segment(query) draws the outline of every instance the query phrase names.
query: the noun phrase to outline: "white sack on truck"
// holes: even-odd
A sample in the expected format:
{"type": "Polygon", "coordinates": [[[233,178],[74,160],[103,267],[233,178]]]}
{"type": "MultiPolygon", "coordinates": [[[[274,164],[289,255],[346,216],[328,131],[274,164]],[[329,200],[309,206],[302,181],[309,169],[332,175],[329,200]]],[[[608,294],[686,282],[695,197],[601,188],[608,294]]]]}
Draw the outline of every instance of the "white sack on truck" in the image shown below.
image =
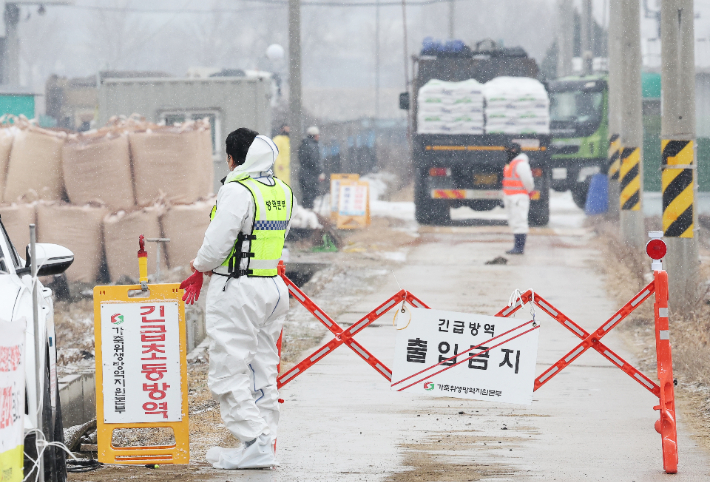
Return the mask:
{"type": "Polygon", "coordinates": [[[474,79],[458,82],[447,82],[436,79],[432,79],[419,89],[417,100],[418,104],[417,127],[417,132],[421,134],[484,134],[484,99],[482,91],[483,86],[474,79]]]}
{"type": "Polygon", "coordinates": [[[486,133],[515,134],[549,134],[549,97],[544,85],[535,79],[524,77],[497,77],[484,84],[484,94],[486,101],[486,133]]]}
{"type": "Polygon", "coordinates": [[[9,162],[14,136],[17,131],[16,127],[0,127],[0,199],[2,199],[6,183],[6,179],[9,162]]]}
{"type": "Polygon", "coordinates": [[[195,258],[198,251],[202,244],[205,232],[210,222],[210,213],[216,200],[212,199],[188,205],[173,205],[169,207],[161,219],[161,223],[164,236],[171,240],[166,245],[169,267],[174,268],[181,266],[188,266],[191,260],[195,258]]]}
{"type": "Polygon", "coordinates": [[[64,187],[61,163],[61,155],[66,133],[40,128],[31,124],[25,119],[20,118],[17,122],[18,130],[13,140],[3,200],[8,203],[20,200],[34,200],[38,198],[46,200],[61,200],[64,193],[64,187]]]}
{"type": "Polygon", "coordinates": [[[25,258],[26,246],[30,243],[29,226],[31,224],[36,223],[36,216],[35,203],[29,204],[15,204],[4,206],[0,206],[0,216],[8,234],[20,257],[25,258]]]}
{"type": "Polygon", "coordinates": [[[137,204],[143,206],[151,204],[163,196],[170,202],[183,203],[190,203],[209,196],[212,190],[212,162],[211,151],[206,150],[204,129],[209,129],[202,120],[175,126],[152,126],[143,131],[131,132],[129,138],[133,164],[135,192],[137,204]]]}
{"type": "MultiPolygon", "coordinates": [[[[163,212],[163,208],[159,206],[151,206],[128,213],[123,211],[104,217],[103,226],[106,259],[111,280],[116,281],[125,276],[137,281],[139,277],[137,254],[139,247],[139,238],[141,234],[148,238],[157,238],[162,237],[159,220],[163,212]]],[[[148,274],[154,274],[156,267],[156,242],[145,242],[148,255],[148,274]]],[[[167,267],[165,260],[165,249],[161,249],[161,270],[167,267]]]]}
{"type": "Polygon", "coordinates": [[[103,257],[102,221],[107,212],[103,207],[78,206],[56,203],[49,203],[39,202],[37,206],[37,238],[39,242],[58,244],[67,248],[74,253],[74,261],[66,272],[67,280],[71,282],[78,282],[91,283],[96,282],[103,257]]]}
{"type": "Polygon", "coordinates": [[[113,211],[133,207],[135,203],[128,137],[128,133],[120,129],[103,129],[89,133],[69,136],[62,150],[63,171],[67,194],[73,204],[83,204],[89,202],[98,202],[106,205],[113,211]]]}

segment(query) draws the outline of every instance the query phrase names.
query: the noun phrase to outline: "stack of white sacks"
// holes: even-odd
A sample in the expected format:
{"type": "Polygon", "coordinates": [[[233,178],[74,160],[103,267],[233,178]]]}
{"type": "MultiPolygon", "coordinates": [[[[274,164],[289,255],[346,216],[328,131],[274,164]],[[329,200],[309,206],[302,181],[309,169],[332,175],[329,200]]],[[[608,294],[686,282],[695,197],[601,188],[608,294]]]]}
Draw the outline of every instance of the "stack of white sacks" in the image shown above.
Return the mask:
{"type": "Polygon", "coordinates": [[[484,134],[484,108],[483,85],[473,79],[460,82],[449,82],[433,79],[420,88],[418,96],[418,133],[423,134],[484,134]]]}
{"type": "Polygon", "coordinates": [[[523,77],[498,77],[484,84],[483,92],[486,102],[486,125],[485,130],[487,134],[549,134],[549,98],[545,87],[535,79],[523,77]]]}
{"type": "Polygon", "coordinates": [[[543,85],[537,80],[524,77],[498,77],[482,85],[474,79],[458,82],[449,82],[433,79],[420,88],[418,96],[418,105],[417,130],[419,134],[511,134],[549,134],[549,97],[543,85]]]}

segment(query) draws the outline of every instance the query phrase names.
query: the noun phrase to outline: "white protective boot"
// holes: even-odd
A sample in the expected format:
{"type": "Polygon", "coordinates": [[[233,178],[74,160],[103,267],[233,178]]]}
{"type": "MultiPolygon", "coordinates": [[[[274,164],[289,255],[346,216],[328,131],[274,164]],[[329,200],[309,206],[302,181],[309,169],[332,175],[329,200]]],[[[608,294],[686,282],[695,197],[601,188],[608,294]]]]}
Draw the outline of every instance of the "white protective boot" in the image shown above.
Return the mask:
{"type": "Polygon", "coordinates": [[[261,435],[253,441],[248,442],[237,448],[212,447],[206,454],[207,461],[212,464],[214,468],[231,470],[238,469],[246,469],[269,468],[278,465],[275,458],[274,445],[271,435],[267,433],[261,435]]]}
{"type": "Polygon", "coordinates": [[[235,448],[215,447],[210,448],[206,454],[206,459],[214,468],[227,469],[237,469],[237,460],[238,462],[244,449],[243,445],[235,448]]]}
{"type": "Polygon", "coordinates": [[[261,435],[241,452],[241,458],[238,463],[238,468],[243,469],[268,468],[278,465],[276,461],[274,450],[274,442],[271,435],[267,433],[261,435]]]}

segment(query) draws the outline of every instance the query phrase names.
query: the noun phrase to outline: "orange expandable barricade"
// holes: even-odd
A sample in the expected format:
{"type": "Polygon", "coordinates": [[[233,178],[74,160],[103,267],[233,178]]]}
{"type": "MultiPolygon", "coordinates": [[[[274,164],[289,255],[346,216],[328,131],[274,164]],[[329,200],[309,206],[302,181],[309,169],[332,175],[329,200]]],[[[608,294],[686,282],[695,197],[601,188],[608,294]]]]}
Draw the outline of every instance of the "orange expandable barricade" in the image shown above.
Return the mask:
{"type": "MultiPolygon", "coordinates": [[[[659,399],[659,404],[653,408],[660,411],[660,418],[655,423],[655,427],[662,437],[663,466],[666,473],[676,473],[678,461],[674,389],[671,348],[669,338],[668,303],[668,274],[662,270],[655,270],[653,280],[595,331],[590,334],[538,294],[527,290],[516,303],[499,311],[495,316],[509,317],[530,301],[570,331],[582,341],[558,361],[548,368],[535,380],[534,391],[538,390],[590,348],[595,350],[659,399]],[[656,295],[654,307],[657,360],[657,373],[660,386],[602,343],[601,339],[652,295],[656,295]]],[[[351,326],[344,330],[293,283],[286,277],[284,264],[280,261],[279,274],[286,283],[290,293],[297,300],[335,335],[334,339],[320,347],[316,351],[279,377],[277,384],[280,389],[344,343],[391,383],[391,370],[355,340],[354,336],[401,302],[405,302],[416,308],[430,308],[406,290],[401,290],[351,326]]],[[[485,352],[480,352],[467,358],[473,358],[485,352]]],[[[448,360],[443,360],[438,364],[444,364],[448,360]]]]}

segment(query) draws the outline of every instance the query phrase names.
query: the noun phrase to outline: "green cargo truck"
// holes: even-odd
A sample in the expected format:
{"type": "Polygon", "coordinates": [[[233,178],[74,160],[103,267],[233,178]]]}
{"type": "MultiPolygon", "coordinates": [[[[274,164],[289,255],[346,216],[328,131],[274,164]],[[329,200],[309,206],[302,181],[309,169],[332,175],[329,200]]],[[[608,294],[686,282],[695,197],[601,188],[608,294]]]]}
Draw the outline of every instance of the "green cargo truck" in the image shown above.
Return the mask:
{"type": "Polygon", "coordinates": [[[551,82],[547,86],[550,94],[550,128],[553,138],[551,146],[551,188],[560,192],[570,190],[576,204],[583,208],[585,204],[590,181],[593,175],[605,169],[609,141],[608,122],[608,87],[606,75],[567,76],[551,82]]]}

